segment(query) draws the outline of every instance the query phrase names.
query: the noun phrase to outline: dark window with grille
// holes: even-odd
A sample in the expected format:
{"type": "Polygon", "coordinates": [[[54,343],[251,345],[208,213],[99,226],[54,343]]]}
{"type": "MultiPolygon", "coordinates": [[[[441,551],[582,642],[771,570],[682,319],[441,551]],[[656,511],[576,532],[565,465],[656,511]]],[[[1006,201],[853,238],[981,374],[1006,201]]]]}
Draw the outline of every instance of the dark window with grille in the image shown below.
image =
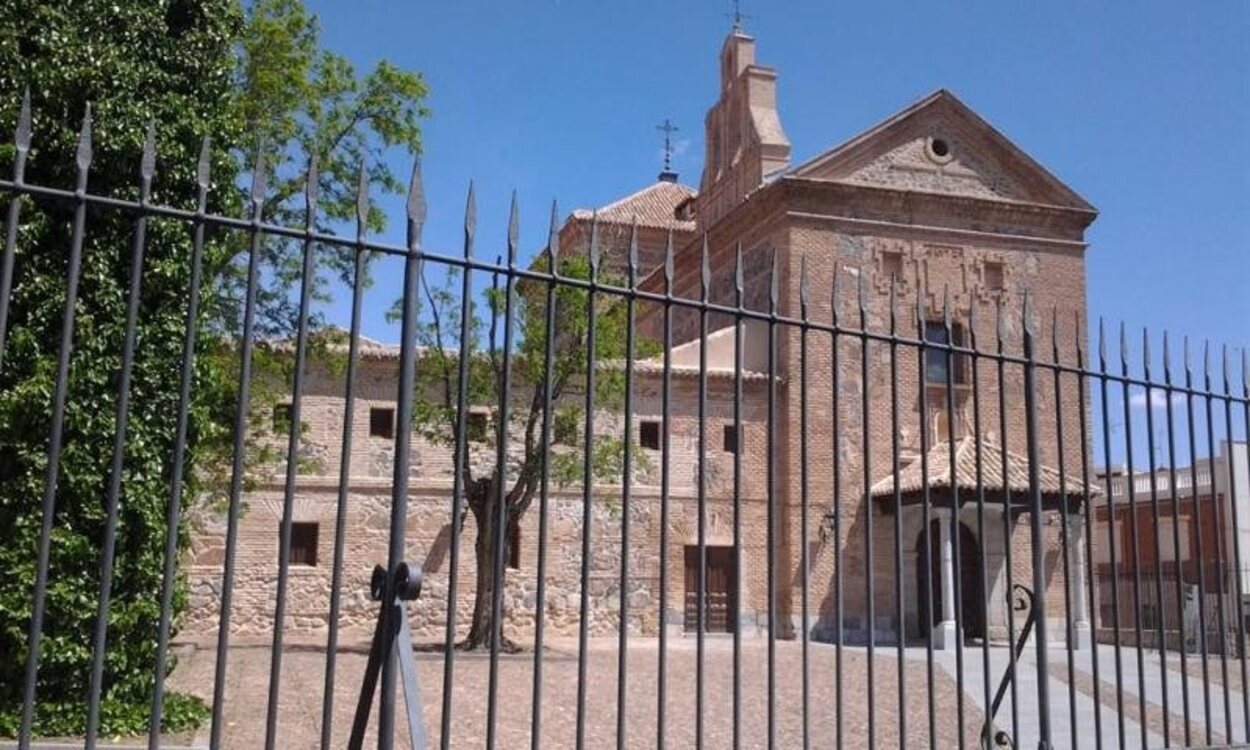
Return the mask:
{"type": "Polygon", "coordinates": [[[735,425],[730,424],[723,427],[723,440],[722,447],[723,451],[730,453],[737,453],[739,445],[739,435],[735,425]]]}
{"type": "Polygon", "coordinates": [[[394,437],[395,410],[392,408],[375,408],[370,408],[370,436],[390,439],[394,437]]]}
{"type": "Polygon", "coordinates": [[[317,566],[317,552],[319,529],[319,524],[314,522],[293,522],[291,529],[290,563],[294,565],[317,566]]]}
{"type": "MultiPolygon", "coordinates": [[[[925,350],[925,382],[934,385],[943,385],[947,382],[948,370],[953,367],[952,382],[958,384],[967,383],[965,356],[957,354],[953,355],[945,348],[930,348],[925,350]]],[[[957,324],[952,324],[949,333],[943,321],[927,321],[925,325],[925,341],[943,346],[950,345],[963,346],[963,329],[957,324]]]]}
{"type": "Polygon", "coordinates": [[[660,449],[660,423],[657,421],[642,421],[639,426],[639,442],[642,447],[656,450],[660,449]]]}

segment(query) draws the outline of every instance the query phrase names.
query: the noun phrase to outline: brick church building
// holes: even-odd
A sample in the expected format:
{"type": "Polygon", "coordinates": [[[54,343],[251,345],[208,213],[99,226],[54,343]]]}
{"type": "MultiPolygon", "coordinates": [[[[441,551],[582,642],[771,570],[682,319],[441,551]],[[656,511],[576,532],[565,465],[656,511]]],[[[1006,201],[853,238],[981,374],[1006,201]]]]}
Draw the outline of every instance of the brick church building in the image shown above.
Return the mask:
{"type": "MultiPolygon", "coordinates": [[[[734,431],[736,345],[734,318],[714,313],[702,338],[697,310],[673,308],[671,419],[661,424],[661,356],[635,363],[634,433],[647,460],[632,486],[628,628],[641,634],[694,628],[699,478],[705,479],[709,629],[758,633],[768,620],[768,516],[772,512],[777,609],[787,636],[804,627],[817,639],[864,642],[872,628],[878,642],[932,637],[939,647],[954,643],[956,606],[969,639],[1006,636],[1008,577],[1031,586],[1030,515],[1021,508],[1028,489],[1021,367],[1005,367],[1001,415],[998,373],[992,361],[956,358],[948,406],[945,357],[921,363],[914,348],[899,348],[898,476],[893,475],[889,345],[872,341],[866,354],[858,337],[809,333],[806,383],[799,368],[800,328],[778,324],[771,378],[767,323],[743,325],[741,433],[734,431]],[[952,485],[966,498],[980,458],[985,504],[961,503],[957,559],[950,531],[952,485]],[[661,549],[660,432],[670,435],[667,548],[661,549]],[[734,455],[740,458],[741,542],[734,546],[734,455]],[[922,446],[926,446],[933,524],[923,523],[922,446]],[[698,393],[706,380],[706,454],[699,457],[698,393]],[[975,429],[971,384],[979,386],[980,430],[975,429]],[[770,387],[776,399],[771,442],[767,406],[770,387]],[[667,574],[669,601],[659,602],[660,573],[667,574]],[[1018,497],[1013,513],[1004,512],[1007,494],[1018,497]],[[810,605],[805,623],[800,604],[805,589],[810,605]],[[807,483],[799,481],[805,448],[807,483]],[[901,575],[903,611],[895,605],[901,575]]],[[[922,335],[944,341],[943,300],[949,296],[955,344],[996,345],[999,308],[1005,351],[1022,351],[1024,293],[1032,299],[1040,350],[1074,364],[1078,337],[1085,337],[1085,231],[1097,214],[1094,208],[945,89],[938,90],[842,144],[795,165],[777,104],[778,73],[756,62],[756,40],[736,28],[721,47],[719,95],[705,117],[705,161],[697,190],[666,169],[656,182],[603,207],[572,212],[559,231],[563,252],[584,249],[596,220],[607,269],[623,270],[629,227],[637,221],[644,289],[663,292],[665,245],[674,238],[673,295],[697,300],[701,292],[701,250],[708,245],[712,303],[735,304],[735,250],[741,247],[746,308],[768,310],[773,263],[777,269],[777,313],[800,317],[800,270],[806,275],[811,320],[829,323],[835,283],[840,322],[859,327],[858,287],[866,289],[867,329],[888,333],[891,279],[895,279],[903,334],[917,336],[917,309],[927,318],[922,335]],[[1052,342],[1051,311],[1062,321],[1052,342]]],[[[342,626],[368,630],[377,614],[366,596],[369,571],[386,557],[398,347],[365,342],[356,397],[345,544],[342,626]]],[[[318,634],[326,628],[336,519],[343,406],[341,373],[313,369],[303,401],[304,448],[319,468],[299,478],[287,627],[318,634]]],[[[1063,574],[1085,581],[1081,432],[1076,380],[1065,374],[1060,397],[1064,423],[1056,422],[1056,388],[1047,380],[1038,390],[1046,595],[1051,640],[1062,640],[1066,618],[1084,643],[1092,626],[1082,595],[1065,602],[1063,574]]],[[[582,488],[556,488],[550,504],[545,608],[547,632],[577,632],[582,534],[592,534],[590,633],[609,634],[619,627],[620,486],[594,488],[591,529],[582,529],[582,488]]],[[[408,536],[411,559],[422,562],[427,579],[422,599],[410,608],[417,637],[438,638],[446,624],[453,452],[418,435],[414,443],[408,536]]],[[[271,627],[282,491],[281,476],[250,491],[241,525],[233,628],[258,635],[271,627]]],[[[188,566],[191,597],[183,633],[215,629],[225,522],[208,518],[194,536],[188,566]]],[[[532,509],[513,532],[505,599],[507,634],[522,640],[532,630],[536,601],[538,514],[532,509]]],[[[461,545],[458,623],[467,630],[473,594],[472,518],[461,545]]],[[[640,302],[639,329],[657,342],[662,336],[662,308],[640,302]]],[[[473,442],[474,460],[494,460],[490,444],[473,442]]]]}

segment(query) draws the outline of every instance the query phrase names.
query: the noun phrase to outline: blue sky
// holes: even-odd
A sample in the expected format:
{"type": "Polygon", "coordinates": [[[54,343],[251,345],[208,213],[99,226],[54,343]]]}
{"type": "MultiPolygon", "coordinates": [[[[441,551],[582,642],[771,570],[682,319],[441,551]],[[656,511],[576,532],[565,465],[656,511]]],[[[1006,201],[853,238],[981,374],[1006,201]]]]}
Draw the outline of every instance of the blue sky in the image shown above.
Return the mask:
{"type": "MultiPolygon", "coordinates": [[[[1101,210],[1089,234],[1088,289],[1091,316],[1129,323],[1135,350],[1142,326],[1243,346],[1250,336],[1250,62],[1250,2],[1209,0],[1193,5],[1158,2],[1007,2],[987,0],[955,3],[745,2],[746,27],[758,40],[758,61],[779,71],[779,106],[797,163],[871,126],[940,86],[950,89],[1101,210]]],[[[459,253],[461,215],[468,179],[478,183],[480,255],[501,252],[510,190],[520,191],[523,245],[529,252],[543,243],[551,199],[559,199],[561,212],[607,202],[651,182],[660,166],[659,122],[668,116],[681,128],[675,165],[685,183],[697,184],[702,151],[701,117],[717,94],[717,52],[729,26],[729,3],[662,0],[407,3],[395,0],[309,1],[324,25],[324,43],[365,68],[383,58],[426,75],[433,115],[425,125],[425,171],[430,211],[425,240],[430,249],[459,253]]],[[[381,315],[398,294],[398,275],[382,268],[366,303],[366,334],[394,339],[381,315]]],[[[388,203],[391,216],[402,216],[402,199],[388,203]]],[[[386,238],[403,242],[397,221],[386,238]]]]}

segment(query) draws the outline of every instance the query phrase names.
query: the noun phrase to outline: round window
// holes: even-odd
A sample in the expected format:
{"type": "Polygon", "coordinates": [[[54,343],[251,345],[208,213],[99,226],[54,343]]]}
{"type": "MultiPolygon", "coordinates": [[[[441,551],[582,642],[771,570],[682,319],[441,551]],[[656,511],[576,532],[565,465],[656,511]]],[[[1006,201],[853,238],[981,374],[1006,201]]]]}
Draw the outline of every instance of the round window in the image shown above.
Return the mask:
{"type": "Polygon", "coordinates": [[[948,141],[943,138],[930,136],[927,140],[926,149],[927,156],[933,161],[939,164],[944,164],[949,162],[953,157],[950,146],[948,141]]]}

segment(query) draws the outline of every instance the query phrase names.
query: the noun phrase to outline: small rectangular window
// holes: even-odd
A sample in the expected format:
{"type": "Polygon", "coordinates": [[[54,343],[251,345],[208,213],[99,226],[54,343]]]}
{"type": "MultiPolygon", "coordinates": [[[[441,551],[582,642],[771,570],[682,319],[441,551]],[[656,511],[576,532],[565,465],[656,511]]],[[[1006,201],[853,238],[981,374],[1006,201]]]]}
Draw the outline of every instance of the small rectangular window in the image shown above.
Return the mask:
{"type": "Polygon", "coordinates": [[[884,251],[881,256],[881,276],[884,280],[902,282],[903,262],[903,256],[901,252],[895,251],[884,251]]]}
{"type": "Polygon", "coordinates": [[[723,426],[723,440],[722,447],[723,451],[730,453],[737,453],[739,445],[738,432],[734,424],[729,424],[723,426]]]}
{"type": "Polygon", "coordinates": [[[990,291],[999,291],[1003,290],[1005,282],[1004,267],[1002,263],[996,262],[987,262],[984,267],[984,284],[986,289],[990,291]]]}
{"type": "Polygon", "coordinates": [[[394,438],[395,418],[395,410],[392,408],[375,407],[370,409],[370,436],[375,437],[390,439],[394,438]]]}
{"type": "Polygon", "coordinates": [[[963,343],[963,329],[957,324],[952,324],[949,332],[942,321],[926,321],[924,328],[924,341],[940,346],[925,349],[925,382],[934,385],[944,385],[947,381],[948,371],[953,366],[951,381],[955,384],[967,384],[967,376],[965,355],[951,353],[947,346],[961,347],[963,343]]]}
{"type": "Polygon", "coordinates": [[[647,420],[641,422],[639,426],[639,439],[640,445],[644,448],[655,450],[660,449],[660,423],[657,421],[647,420]]]}
{"type": "Polygon", "coordinates": [[[290,565],[317,566],[317,551],[319,531],[319,524],[314,522],[293,522],[291,528],[290,565]]]}
{"type": "Polygon", "coordinates": [[[473,442],[485,442],[487,438],[488,420],[488,415],[483,412],[471,412],[466,415],[466,430],[467,440],[473,442]]]}
{"type": "Polygon", "coordinates": [[[275,433],[283,434],[288,433],[292,422],[292,404],[277,404],[273,406],[272,421],[272,428],[275,433]]]}

